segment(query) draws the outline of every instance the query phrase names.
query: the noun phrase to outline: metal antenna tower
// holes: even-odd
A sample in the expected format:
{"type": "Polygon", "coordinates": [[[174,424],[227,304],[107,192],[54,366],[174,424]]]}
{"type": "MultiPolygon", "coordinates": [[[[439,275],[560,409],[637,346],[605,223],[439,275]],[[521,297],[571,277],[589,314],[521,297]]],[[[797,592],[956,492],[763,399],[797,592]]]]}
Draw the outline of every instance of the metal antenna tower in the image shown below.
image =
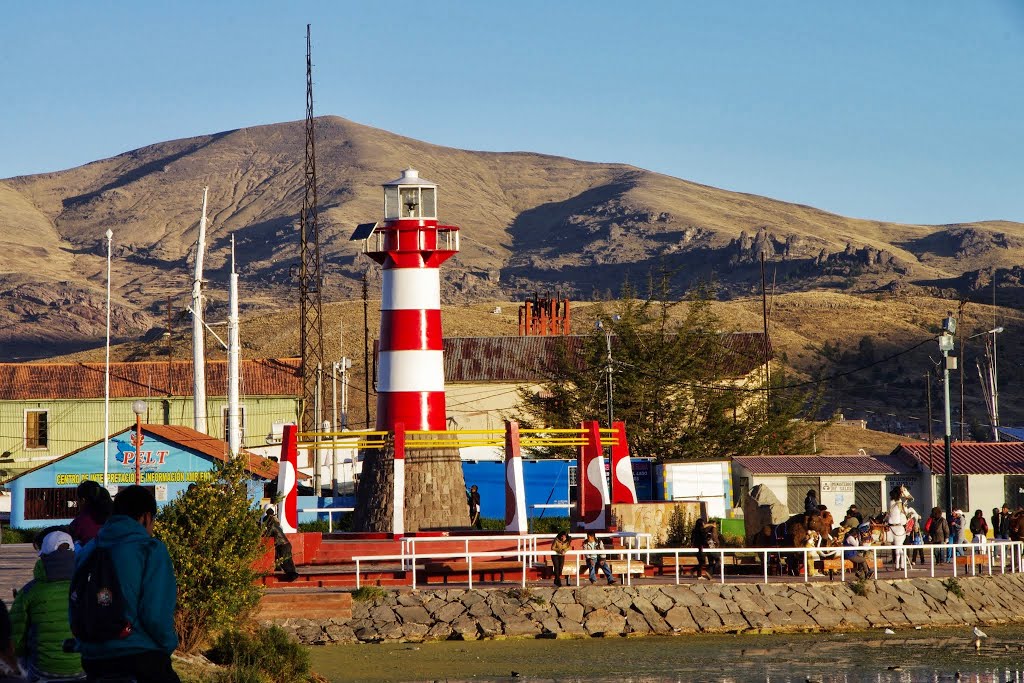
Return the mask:
{"type": "Polygon", "coordinates": [[[315,154],[311,52],[310,25],[307,23],[305,159],[304,171],[305,189],[300,221],[300,321],[301,371],[303,382],[303,393],[301,421],[301,431],[308,432],[320,430],[316,413],[322,405],[320,391],[319,374],[323,366],[323,344],[320,243],[317,216],[317,188],[315,154]]]}

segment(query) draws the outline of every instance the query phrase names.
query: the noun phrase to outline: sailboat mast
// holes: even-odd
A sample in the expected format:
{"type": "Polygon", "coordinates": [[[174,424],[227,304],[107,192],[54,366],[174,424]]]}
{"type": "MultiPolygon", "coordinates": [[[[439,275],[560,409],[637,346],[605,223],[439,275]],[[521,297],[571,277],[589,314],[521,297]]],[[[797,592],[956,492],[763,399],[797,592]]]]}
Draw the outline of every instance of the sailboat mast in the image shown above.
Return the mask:
{"type": "Polygon", "coordinates": [[[193,376],[194,430],[207,434],[207,407],[205,385],[205,359],[202,290],[203,268],[207,222],[207,201],[208,187],[204,187],[202,210],[196,250],[194,277],[192,291],[192,324],[193,376]]]}
{"type": "Polygon", "coordinates": [[[238,312],[238,277],[235,267],[235,248],[234,237],[232,234],[231,245],[231,272],[229,282],[228,352],[228,421],[229,451],[232,458],[238,457],[241,445],[241,428],[239,394],[240,380],[239,376],[240,362],[239,319],[238,312]]]}

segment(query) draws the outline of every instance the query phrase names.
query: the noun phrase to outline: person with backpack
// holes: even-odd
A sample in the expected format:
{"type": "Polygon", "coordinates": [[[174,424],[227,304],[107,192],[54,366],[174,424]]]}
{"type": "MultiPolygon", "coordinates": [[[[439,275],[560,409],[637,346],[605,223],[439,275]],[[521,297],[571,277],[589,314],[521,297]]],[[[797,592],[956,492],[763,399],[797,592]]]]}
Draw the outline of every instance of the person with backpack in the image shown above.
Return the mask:
{"type": "Polygon", "coordinates": [[[47,534],[42,541],[38,559],[34,566],[33,579],[17,593],[10,614],[15,651],[31,680],[76,680],[85,678],[79,654],[64,652],[63,643],[72,636],[68,618],[68,604],[70,584],[75,565],[74,541],[69,534],[58,530],[47,534]]]}
{"type": "Polygon", "coordinates": [[[133,485],[122,490],[114,497],[113,514],[100,530],[96,538],[80,551],[72,584],[70,603],[72,630],[79,643],[83,667],[91,680],[97,678],[124,677],[152,683],[181,683],[171,664],[171,655],[179,644],[173,621],[177,595],[176,579],[167,547],[152,535],[157,508],[153,494],[144,487],[133,485]]]}

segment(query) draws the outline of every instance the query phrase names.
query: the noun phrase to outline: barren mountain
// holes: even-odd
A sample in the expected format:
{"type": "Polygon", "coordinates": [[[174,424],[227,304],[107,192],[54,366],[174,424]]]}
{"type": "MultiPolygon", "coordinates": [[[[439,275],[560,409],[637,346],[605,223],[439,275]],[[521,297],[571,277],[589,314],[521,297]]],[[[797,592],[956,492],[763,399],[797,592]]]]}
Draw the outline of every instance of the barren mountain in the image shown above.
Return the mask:
{"type": "MultiPolygon", "coordinates": [[[[351,298],[366,271],[375,291],[379,275],[348,238],[354,225],[381,217],[381,184],[411,165],[439,185],[441,219],[462,227],[463,251],[443,269],[445,301],[510,300],[534,290],[560,290],[577,300],[616,291],[625,279],[642,284],[651,272],[669,272],[676,292],[701,279],[716,281],[723,299],[749,294],[760,281],[759,255],[764,254],[777,292],[830,288],[850,293],[885,291],[982,298],[995,275],[1004,297],[1019,290],[1024,234],[1022,223],[992,222],[938,226],[906,225],[846,218],[808,207],[701,185],[625,165],[589,163],[538,154],[473,152],[432,145],[334,117],[317,119],[320,222],[326,301],[351,298]]],[[[37,357],[102,344],[104,328],[106,229],[113,230],[114,338],[137,339],[164,322],[167,297],[179,313],[186,303],[203,186],[210,187],[207,274],[212,289],[224,288],[229,236],[234,233],[248,311],[291,310],[298,293],[288,271],[298,260],[297,218],[303,194],[303,121],[242,129],[157,144],[65,171],[0,180],[0,358],[37,357]]]]}

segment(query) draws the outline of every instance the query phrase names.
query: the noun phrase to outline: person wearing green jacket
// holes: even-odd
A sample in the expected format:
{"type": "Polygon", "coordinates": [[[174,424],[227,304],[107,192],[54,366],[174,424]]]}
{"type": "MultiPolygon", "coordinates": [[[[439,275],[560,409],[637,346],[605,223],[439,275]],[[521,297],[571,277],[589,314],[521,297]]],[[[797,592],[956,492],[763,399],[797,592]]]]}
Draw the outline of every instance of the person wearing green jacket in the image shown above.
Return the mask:
{"type": "Polygon", "coordinates": [[[18,592],[11,609],[12,635],[15,651],[29,675],[29,680],[71,680],[85,677],[79,653],[63,652],[63,642],[72,637],[68,616],[68,606],[70,583],[75,564],[74,542],[70,535],[62,531],[52,531],[42,539],[39,557],[33,572],[34,578],[18,592]]]}

